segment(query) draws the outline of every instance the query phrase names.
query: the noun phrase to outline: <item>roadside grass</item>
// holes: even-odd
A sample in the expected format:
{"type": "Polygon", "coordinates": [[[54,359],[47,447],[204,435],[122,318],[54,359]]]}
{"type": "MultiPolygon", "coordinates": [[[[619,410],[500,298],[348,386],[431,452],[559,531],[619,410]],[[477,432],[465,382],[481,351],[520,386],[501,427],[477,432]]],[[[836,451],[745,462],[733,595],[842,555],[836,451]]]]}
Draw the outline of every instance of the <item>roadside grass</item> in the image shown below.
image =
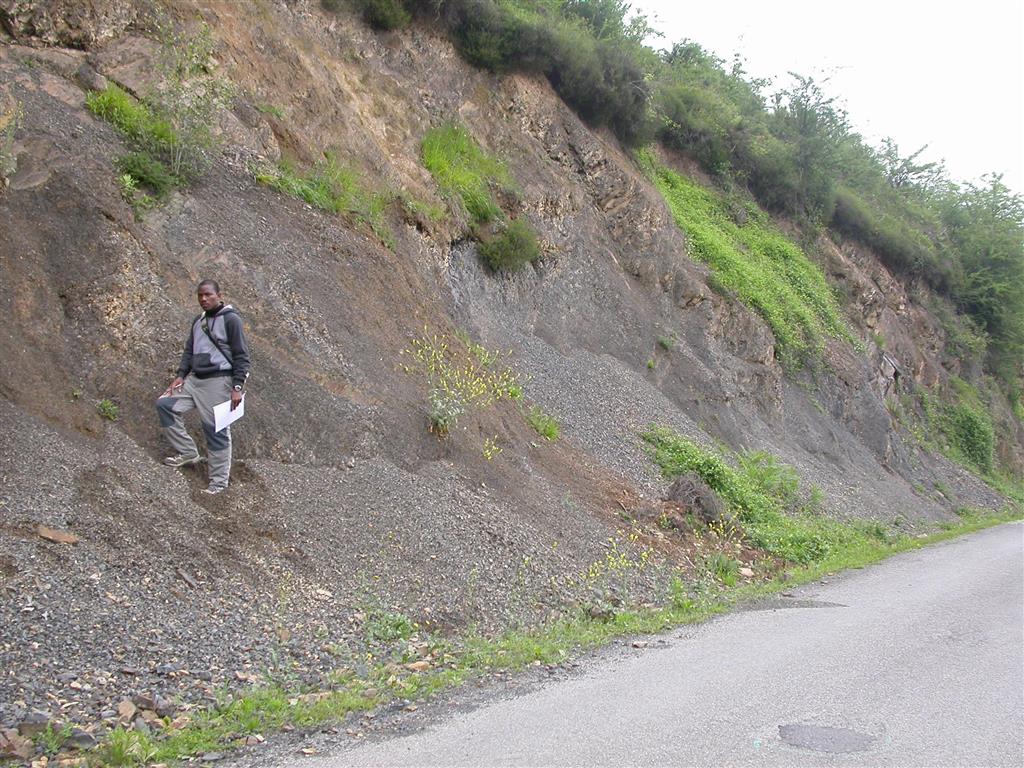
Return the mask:
{"type": "Polygon", "coordinates": [[[308,204],[323,211],[348,217],[360,223],[368,224],[376,236],[390,249],[394,249],[395,239],[384,217],[387,208],[396,197],[392,194],[372,190],[357,171],[339,162],[335,156],[329,154],[312,168],[302,172],[289,162],[283,161],[277,165],[264,164],[251,168],[255,180],[282,193],[302,200],[308,204]]]}
{"type": "Polygon", "coordinates": [[[837,301],[820,268],[776,228],[767,215],[754,205],[735,201],[702,186],[659,164],[648,151],[637,152],[637,163],[664,197],[676,223],[688,237],[691,256],[707,263],[712,269],[716,291],[734,294],[741,302],[757,311],[771,328],[776,339],[778,357],[788,368],[798,368],[808,360],[820,356],[827,338],[831,337],[856,343],[837,301]]]}
{"type": "Polygon", "coordinates": [[[224,694],[221,704],[192,716],[188,723],[154,736],[115,730],[94,753],[96,766],[132,766],[188,760],[236,748],[283,728],[321,728],[341,722],[352,713],[366,712],[400,700],[420,701],[489,674],[514,671],[537,665],[557,665],[618,638],[656,634],[678,626],[705,621],[744,603],[755,601],[842,570],[861,568],[896,554],[1024,517],[1021,506],[999,512],[961,508],[957,520],[943,524],[940,530],[912,535],[894,532],[876,521],[841,522],[817,520],[805,509],[792,518],[781,508],[783,498],[799,504],[790,469],[764,454],[746,454],[735,468],[715,453],[654,427],[643,436],[652,446],[652,457],[668,475],[695,466],[738,515],[748,538],[753,528],[766,544],[766,551],[799,556],[799,561],[786,557],[786,566],[767,581],[739,581],[739,562],[718,553],[702,565],[710,580],[684,581],[683,571],[677,572],[661,605],[625,605],[599,618],[580,607],[556,620],[491,636],[472,632],[457,638],[431,637],[401,614],[385,611],[366,616],[366,636],[381,652],[362,676],[345,666],[332,676],[330,690],[294,689],[272,681],[239,694],[224,694]],[[766,512],[752,509],[754,503],[768,504],[766,512]]]}

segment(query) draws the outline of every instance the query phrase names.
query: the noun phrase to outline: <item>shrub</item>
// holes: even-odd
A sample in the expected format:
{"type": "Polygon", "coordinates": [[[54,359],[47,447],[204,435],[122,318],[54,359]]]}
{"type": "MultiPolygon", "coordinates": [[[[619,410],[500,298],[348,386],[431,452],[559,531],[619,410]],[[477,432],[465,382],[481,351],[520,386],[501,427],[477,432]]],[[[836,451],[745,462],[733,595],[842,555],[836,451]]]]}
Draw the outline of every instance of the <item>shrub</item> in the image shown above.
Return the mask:
{"type": "Polygon", "coordinates": [[[117,405],[112,401],[108,399],[102,399],[97,404],[97,411],[100,416],[111,421],[116,421],[119,415],[119,410],[117,405]]]}
{"type": "Polygon", "coordinates": [[[371,27],[381,30],[392,30],[407,27],[411,20],[411,16],[404,6],[402,0],[357,0],[357,4],[361,11],[363,18],[371,27]]]}
{"type": "Polygon", "coordinates": [[[513,272],[534,261],[541,255],[535,232],[524,218],[518,218],[507,224],[498,224],[498,234],[482,236],[479,246],[479,253],[492,270],[513,272]]]}
{"type": "Polygon", "coordinates": [[[123,174],[129,175],[135,182],[148,188],[157,199],[162,199],[175,187],[181,184],[181,179],[173,174],[163,162],[144,151],[137,151],[121,157],[116,164],[117,169],[123,174]]]}
{"type": "Polygon", "coordinates": [[[969,406],[963,402],[945,407],[943,431],[949,440],[951,448],[971,465],[983,473],[988,474],[993,470],[994,432],[990,416],[981,408],[969,406]]]}
{"type": "Polygon", "coordinates": [[[788,482],[764,482],[764,477],[791,477],[792,469],[774,462],[757,461],[759,467],[770,466],[774,468],[770,473],[742,471],[730,466],[720,455],[666,429],[653,426],[641,436],[651,447],[652,457],[667,478],[675,478],[690,472],[696,472],[728,506],[730,512],[741,521],[747,538],[758,547],[792,562],[807,563],[821,560],[837,548],[860,534],[834,521],[804,513],[794,508],[785,497],[774,494],[788,489],[788,482]]]}

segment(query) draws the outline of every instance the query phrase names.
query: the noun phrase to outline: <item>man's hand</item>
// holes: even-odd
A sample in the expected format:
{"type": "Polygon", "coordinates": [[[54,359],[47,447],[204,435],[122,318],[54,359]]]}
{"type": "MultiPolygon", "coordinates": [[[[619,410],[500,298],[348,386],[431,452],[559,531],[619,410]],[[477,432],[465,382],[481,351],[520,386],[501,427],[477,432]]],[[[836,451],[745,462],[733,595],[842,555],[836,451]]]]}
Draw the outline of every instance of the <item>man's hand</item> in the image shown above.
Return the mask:
{"type": "Polygon", "coordinates": [[[176,392],[182,390],[184,384],[184,380],[180,377],[176,377],[172,382],[169,388],[172,392],[176,392]]]}
{"type": "Polygon", "coordinates": [[[232,390],[230,400],[231,398],[231,406],[230,410],[234,411],[241,401],[243,396],[241,391],[236,390],[232,390]]]}

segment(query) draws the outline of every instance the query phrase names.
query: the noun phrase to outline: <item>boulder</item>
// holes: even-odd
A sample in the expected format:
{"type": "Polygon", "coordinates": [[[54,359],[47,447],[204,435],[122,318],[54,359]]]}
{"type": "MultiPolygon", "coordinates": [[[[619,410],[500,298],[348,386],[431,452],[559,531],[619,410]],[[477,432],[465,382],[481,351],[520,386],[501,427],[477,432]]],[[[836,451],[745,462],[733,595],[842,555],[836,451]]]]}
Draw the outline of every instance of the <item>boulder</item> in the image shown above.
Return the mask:
{"type": "Polygon", "coordinates": [[[77,48],[88,48],[118,36],[138,17],[138,7],[130,0],[0,0],[0,24],[20,43],[36,41],[51,45],[77,48]]]}
{"type": "Polygon", "coordinates": [[[696,472],[688,472],[675,480],[666,493],[666,499],[675,502],[702,520],[706,523],[716,523],[721,521],[725,513],[725,506],[711,487],[696,472]]]}

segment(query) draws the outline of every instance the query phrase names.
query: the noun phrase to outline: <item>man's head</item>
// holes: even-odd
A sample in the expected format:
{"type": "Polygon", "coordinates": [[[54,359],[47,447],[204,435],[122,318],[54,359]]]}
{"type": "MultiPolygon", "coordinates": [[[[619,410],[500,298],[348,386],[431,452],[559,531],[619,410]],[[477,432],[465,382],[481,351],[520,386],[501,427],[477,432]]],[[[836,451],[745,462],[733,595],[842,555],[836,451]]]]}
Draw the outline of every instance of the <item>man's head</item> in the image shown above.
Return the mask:
{"type": "Polygon", "coordinates": [[[197,298],[201,308],[205,311],[215,309],[223,303],[220,294],[219,286],[215,280],[207,279],[200,282],[197,287],[197,298]]]}

